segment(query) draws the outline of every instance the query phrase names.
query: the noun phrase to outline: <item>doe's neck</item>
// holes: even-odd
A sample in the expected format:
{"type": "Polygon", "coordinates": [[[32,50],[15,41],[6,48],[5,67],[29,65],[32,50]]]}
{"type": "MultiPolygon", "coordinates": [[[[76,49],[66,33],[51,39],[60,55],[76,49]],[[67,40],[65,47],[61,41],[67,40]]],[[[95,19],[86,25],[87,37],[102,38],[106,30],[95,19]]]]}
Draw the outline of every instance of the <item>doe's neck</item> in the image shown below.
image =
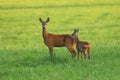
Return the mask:
{"type": "Polygon", "coordinates": [[[42,33],[44,39],[47,35],[48,33],[48,32],[44,27],[42,33]]]}
{"type": "Polygon", "coordinates": [[[48,33],[46,29],[47,28],[43,28],[43,34],[44,34],[48,33]]]}

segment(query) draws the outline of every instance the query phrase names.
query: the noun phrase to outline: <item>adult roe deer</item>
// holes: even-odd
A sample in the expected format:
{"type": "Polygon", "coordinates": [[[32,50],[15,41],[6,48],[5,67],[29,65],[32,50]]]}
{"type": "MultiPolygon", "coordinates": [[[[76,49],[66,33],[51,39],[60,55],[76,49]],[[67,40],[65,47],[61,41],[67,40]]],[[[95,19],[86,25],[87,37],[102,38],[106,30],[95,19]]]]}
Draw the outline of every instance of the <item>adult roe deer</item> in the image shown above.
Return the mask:
{"type": "Polygon", "coordinates": [[[48,47],[50,54],[52,60],[53,58],[53,48],[56,47],[62,47],[66,46],[68,50],[69,50],[72,55],[72,57],[76,56],[76,53],[74,49],[75,41],[72,39],[71,39],[69,34],[54,34],[50,33],[46,30],[46,26],[49,21],[50,21],[49,16],[46,21],[43,21],[40,17],[39,20],[41,22],[42,26],[42,35],[44,40],[44,44],[48,47]]]}
{"type": "Polygon", "coordinates": [[[75,39],[76,44],[76,48],[78,53],[78,60],[79,58],[79,52],[81,52],[82,56],[82,61],[85,57],[86,60],[86,53],[85,53],[87,49],[88,57],[89,61],[90,59],[90,43],[89,43],[86,41],[80,41],[78,38],[78,33],[79,29],[74,29],[74,31],[72,35],[70,36],[74,41],[75,39]]]}

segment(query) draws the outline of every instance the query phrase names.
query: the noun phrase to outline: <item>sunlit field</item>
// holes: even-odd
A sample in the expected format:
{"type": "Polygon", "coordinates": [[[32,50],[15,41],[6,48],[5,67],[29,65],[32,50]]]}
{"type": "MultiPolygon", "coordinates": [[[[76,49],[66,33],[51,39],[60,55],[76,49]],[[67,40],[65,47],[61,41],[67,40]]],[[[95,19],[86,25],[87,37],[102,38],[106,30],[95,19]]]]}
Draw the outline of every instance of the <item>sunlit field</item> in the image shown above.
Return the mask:
{"type": "Polygon", "coordinates": [[[62,0],[60,1],[54,0],[0,0],[0,80],[119,80],[120,78],[120,0],[62,0]],[[91,60],[82,61],[80,56],[80,60],[77,59],[77,55],[74,59],[71,54],[66,47],[60,47],[54,48],[54,52],[55,56],[53,61],[50,60],[50,55],[47,46],[44,44],[42,36],[42,27],[39,21],[40,16],[44,21],[50,16],[50,21],[47,26],[47,30],[52,33],[59,34],[72,34],[74,29],[75,28],[79,28],[79,39],[88,41],[91,45],[91,60]]]}

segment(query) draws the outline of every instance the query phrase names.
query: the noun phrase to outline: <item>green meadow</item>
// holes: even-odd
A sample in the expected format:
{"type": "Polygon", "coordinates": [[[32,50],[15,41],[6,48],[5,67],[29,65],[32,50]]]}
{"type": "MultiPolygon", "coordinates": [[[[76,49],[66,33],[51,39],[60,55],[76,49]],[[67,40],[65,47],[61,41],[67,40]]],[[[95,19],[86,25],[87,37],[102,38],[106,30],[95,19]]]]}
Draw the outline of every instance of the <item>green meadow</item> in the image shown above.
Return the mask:
{"type": "Polygon", "coordinates": [[[0,80],[119,80],[120,78],[120,0],[59,0],[61,1],[53,0],[0,0],[0,80]],[[50,16],[50,21],[47,26],[47,30],[52,33],[59,34],[72,34],[74,28],[79,28],[79,39],[88,41],[91,45],[91,60],[82,61],[80,56],[80,60],[77,59],[77,55],[73,60],[71,54],[66,47],[60,47],[54,48],[54,55],[55,53],[54,61],[51,61],[49,52],[43,41],[42,34],[42,27],[39,21],[40,16],[44,21],[50,16]]]}

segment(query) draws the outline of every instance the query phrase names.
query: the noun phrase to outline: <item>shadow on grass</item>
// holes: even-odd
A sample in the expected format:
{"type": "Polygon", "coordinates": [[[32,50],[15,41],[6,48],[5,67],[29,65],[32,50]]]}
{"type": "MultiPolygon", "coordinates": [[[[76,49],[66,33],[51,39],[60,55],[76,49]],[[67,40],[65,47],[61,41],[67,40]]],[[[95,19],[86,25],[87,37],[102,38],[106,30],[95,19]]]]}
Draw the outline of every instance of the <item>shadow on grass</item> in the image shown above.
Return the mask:
{"type": "Polygon", "coordinates": [[[44,57],[40,58],[39,59],[37,58],[31,59],[27,59],[27,58],[23,60],[20,60],[16,63],[19,63],[15,66],[31,67],[36,67],[42,65],[46,65],[44,66],[51,65],[62,64],[66,64],[70,62],[71,60],[72,62],[72,58],[70,59],[63,57],[65,58],[58,57],[54,57],[53,61],[52,59],[51,61],[50,57],[44,57]]]}
{"type": "Polygon", "coordinates": [[[59,57],[54,57],[51,61],[50,57],[47,57],[41,58],[41,62],[46,62],[54,64],[58,64],[67,63],[72,60],[72,58],[64,57],[57,56],[59,57]]]}
{"type": "Polygon", "coordinates": [[[6,50],[2,52],[3,57],[0,57],[4,59],[2,59],[0,64],[4,66],[4,65],[8,66],[12,66],[21,67],[21,66],[24,67],[35,67],[43,65],[47,65],[45,66],[50,65],[63,64],[72,63],[70,62],[75,60],[77,59],[72,59],[72,58],[71,56],[63,55],[64,56],[60,55],[61,56],[57,55],[55,56],[53,60],[51,60],[49,55],[48,54],[43,52],[39,50],[31,50],[33,51],[29,50],[25,50],[24,52],[24,50],[20,51],[22,50],[18,51],[8,51],[6,50]],[[4,58],[5,55],[7,58],[4,58]]]}

